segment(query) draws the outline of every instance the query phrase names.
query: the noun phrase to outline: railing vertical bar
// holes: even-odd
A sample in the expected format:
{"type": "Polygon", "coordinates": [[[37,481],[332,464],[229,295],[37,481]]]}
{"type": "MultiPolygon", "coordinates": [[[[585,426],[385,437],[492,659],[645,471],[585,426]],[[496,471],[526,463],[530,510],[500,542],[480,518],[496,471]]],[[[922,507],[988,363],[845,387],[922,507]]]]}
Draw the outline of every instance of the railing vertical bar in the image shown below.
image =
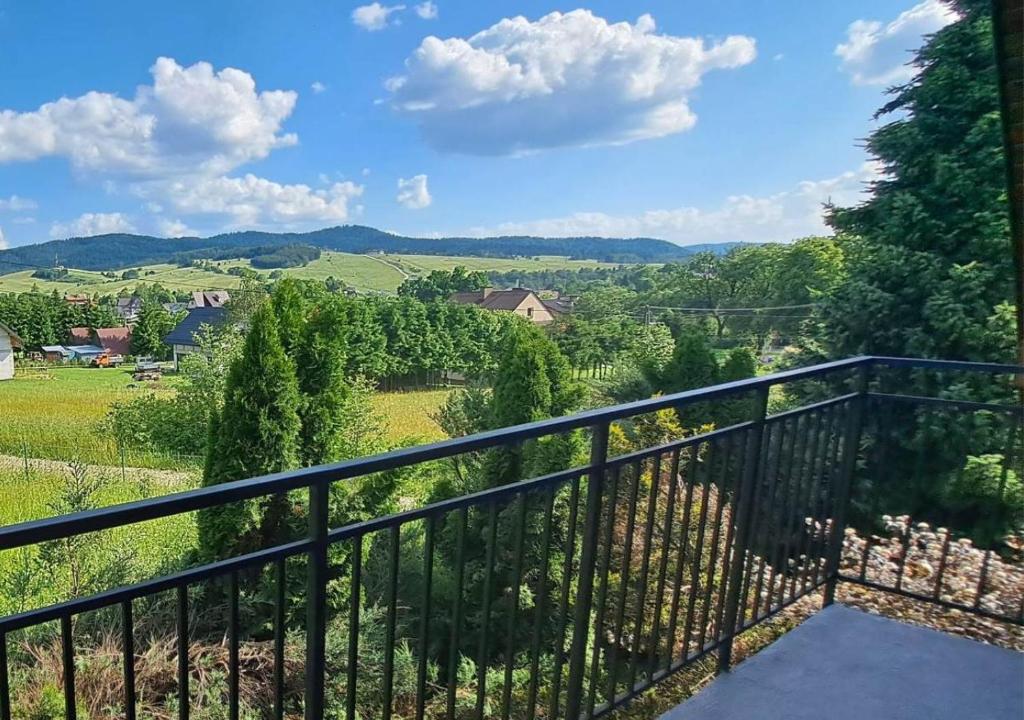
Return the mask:
{"type": "Polygon", "coordinates": [[[65,708],[65,714],[66,720],[75,720],[77,716],[73,634],[72,617],[68,614],[61,616],[62,662],[65,708]]]}
{"type": "MultiPolygon", "coordinates": [[[[635,686],[640,652],[640,644],[644,625],[646,600],[649,570],[649,563],[652,550],[653,533],[657,508],[657,501],[660,488],[661,462],[661,453],[653,458],[652,472],[647,509],[647,519],[644,535],[642,560],[637,593],[636,612],[629,668],[629,682],[627,687],[631,689],[635,686]]],[[[656,642],[656,638],[652,635],[651,639],[656,642]]]]}
{"type": "Polygon", "coordinates": [[[680,459],[680,449],[676,448],[672,453],[669,472],[669,484],[666,505],[664,530],[661,543],[662,549],[658,572],[654,615],[647,662],[648,669],[647,676],[648,682],[652,681],[654,672],[659,659],[661,621],[672,535],[675,509],[675,504],[679,481],[678,474],[680,459]]]}
{"type": "Polygon", "coordinates": [[[188,720],[190,713],[189,671],[189,645],[188,590],[187,585],[179,585],[177,589],[177,602],[176,606],[177,620],[177,665],[179,710],[178,714],[179,720],[188,720]]]}
{"type": "Polygon", "coordinates": [[[135,660],[134,639],[133,609],[131,600],[126,600],[121,603],[122,619],[122,651],[125,716],[126,720],[135,720],[136,716],[135,660]]]}
{"type": "Polygon", "coordinates": [[[801,595],[806,592],[811,575],[811,567],[814,563],[814,577],[818,575],[818,564],[816,554],[817,523],[825,487],[825,477],[833,427],[836,415],[835,406],[831,406],[823,411],[824,418],[815,450],[815,456],[812,461],[804,535],[801,545],[803,551],[804,561],[797,584],[801,595]]]}
{"type": "Polygon", "coordinates": [[[534,618],[530,657],[530,676],[527,703],[527,720],[534,720],[536,713],[540,651],[542,629],[546,621],[549,590],[548,571],[549,573],[551,532],[553,523],[555,486],[547,486],[544,495],[544,521],[541,542],[541,564],[538,579],[538,598],[534,618]]]}
{"type": "Polygon", "coordinates": [[[842,417],[841,412],[845,405],[837,407],[833,413],[833,420],[829,436],[831,440],[831,452],[827,472],[823,472],[822,479],[827,484],[819,499],[818,513],[821,517],[821,524],[820,531],[815,534],[814,543],[814,555],[815,563],[812,584],[815,588],[823,581],[824,565],[827,554],[827,539],[831,530],[832,520],[830,510],[835,504],[835,494],[839,472],[841,437],[840,422],[842,417]]]}
{"type": "Polygon", "coordinates": [[[462,608],[464,568],[464,549],[468,515],[468,508],[461,508],[456,511],[456,541],[455,576],[453,588],[454,597],[449,642],[449,656],[448,661],[446,710],[448,718],[455,718],[455,711],[456,694],[458,683],[458,663],[460,655],[459,644],[459,633],[462,620],[462,608]]]}
{"type": "MultiPolygon", "coordinates": [[[[699,446],[695,444],[690,446],[690,456],[687,463],[687,469],[684,481],[686,485],[683,514],[679,543],[680,547],[679,556],[675,571],[672,605],[670,611],[670,618],[667,636],[669,645],[667,655],[666,670],[672,667],[675,650],[675,642],[681,598],[681,591],[685,569],[686,553],[689,543],[689,533],[693,496],[693,492],[696,482],[698,464],[699,446]]],[[[686,650],[684,641],[683,654],[684,661],[686,650]]]]}
{"type": "Polygon", "coordinates": [[[786,453],[785,469],[780,472],[777,484],[778,492],[778,513],[775,524],[777,535],[772,544],[772,566],[769,585],[769,595],[766,601],[765,614],[771,613],[776,600],[781,607],[783,600],[786,577],[786,566],[789,550],[789,537],[787,530],[789,526],[792,492],[793,469],[796,462],[796,450],[801,441],[801,428],[804,424],[804,416],[794,416],[789,424],[789,444],[786,453]],[[779,582],[776,588],[776,578],[779,582]]]}
{"type": "Polygon", "coordinates": [[[426,520],[424,543],[424,591],[420,619],[420,637],[416,692],[417,692],[416,720],[423,720],[425,710],[426,694],[427,662],[429,643],[429,628],[431,613],[431,605],[433,584],[434,538],[437,515],[429,515],[426,520]]]}
{"type": "Polygon", "coordinates": [[[828,606],[833,603],[846,527],[846,518],[860,446],[863,418],[866,406],[869,377],[869,366],[863,365],[857,369],[856,390],[859,396],[850,402],[847,414],[847,425],[843,442],[841,474],[836,489],[834,519],[831,529],[830,541],[826,563],[826,582],[823,605],[828,606]]]}
{"type": "MultiPolygon", "coordinates": [[[[695,540],[692,558],[691,578],[687,609],[687,615],[683,635],[682,658],[685,662],[688,658],[690,638],[693,632],[694,618],[701,571],[701,565],[704,553],[704,541],[707,519],[711,472],[711,464],[714,458],[714,442],[708,442],[706,455],[702,463],[698,465],[698,474],[703,475],[701,495],[701,504],[698,522],[697,536],[695,540]]],[[[697,650],[698,654],[702,649],[698,646],[697,650]]]]}
{"type": "Polygon", "coordinates": [[[728,502],[728,494],[726,490],[726,482],[729,452],[731,445],[731,437],[726,437],[716,443],[714,463],[709,466],[709,473],[712,477],[711,484],[716,488],[716,497],[714,518],[708,556],[707,571],[704,584],[704,595],[701,607],[700,634],[697,649],[704,649],[710,628],[713,622],[712,605],[721,535],[721,529],[725,507],[728,502]]]}
{"type": "Polygon", "coordinates": [[[307,570],[307,596],[305,686],[305,720],[322,720],[324,713],[325,692],[327,607],[326,588],[329,576],[328,561],[328,529],[329,483],[324,480],[309,485],[309,504],[308,533],[312,546],[308,552],[309,564],[307,570]]]}
{"type": "Polygon", "coordinates": [[[779,523],[783,533],[783,547],[782,554],[778,561],[779,569],[778,573],[780,581],[778,591],[778,605],[783,605],[786,601],[786,587],[788,582],[790,557],[792,549],[792,539],[795,532],[795,518],[798,514],[798,502],[805,456],[807,449],[811,423],[814,415],[813,411],[805,415],[799,416],[794,429],[792,453],[788,469],[783,505],[784,509],[779,523]]]}
{"type": "Polygon", "coordinates": [[[382,716],[384,720],[389,720],[393,711],[394,664],[394,649],[396,637],[398,590],[398,581],[401,535],[401,524],[394,524],[390,529],[389,563],[388,572],[388,598],[383,670],[384,678],[382,716]]]}
{"type": "Polygon", "coordinates": [[[577,531],[581,477],[577,476],[573,481],[570,493],[570,514],[568,524],[562,582],[560,592],[558,620],[556,624],[556,640],[554,669],[549,718],[559,718],[561,684],[565,652],[565,635],[568,611],[569,595],[573,574],[572,570],[575,556],[575,542],[577,531]]]}
{"type": "MultiPolygon", "coordinates": [[[[751,620],[756,622],[759,618],[764,588],[765,570],[769,564],[774,538],[774,521],[775,493],[784,445],[784,437],[787,424],[783,421],[766,426],[765,430],[768,434],[766,444],[769,451],[769,465],[766,469],[766,476],[758,485],[768,482],[764,492],[765,503],[760,502],[760,495],[756,497],[756,506],[760,509],[756,535],[756,545],[760,559],[754,589],[753,605],[751,609],[751,620]],[[776,452],[771,453],[771,444],[774,439],[776,452]]],[[[772,587],[771,573],[775,572],[772,565],[769,570],[769,588],[772,587]]],[[[744,592],[744,607],[747,603],[747,588],[744,592]]]]}
{"type": "Polygon", "coordinates": [[[750,528],[753,509],[753,489],[760,465],[760,455],[763,443],[768,400],[768,389],[761,389],[756,393],[754,403],[754,423],[748,432],[741,483],[737,491],[734,506],[736,516],[732,520],[736,526],[735,556],[729,570],[729,579],[727,585],[729,596],[726,601],[723,625],[727,630],[728,636],[718,651],[718,672],[727,671],[731,665],[733,638],[736,629],[740,591],[740,583],[745,562],[745,556],[749,541],[750,528]]]}
{"type": "Polygon", "coordinates": [[[12,705],[10,687],[9,661],[7,641],[7,634],[0,631],[0,720],[11,720],[12,712],[12,705]]]}
{"type": "Polygon", "coordinates": [[[952,532],[947,528],[942,528],[945,530],[939,564],[936,574],[936,579],[933,594],[935,600],[941,599],[942,585],[951,542],[952,532]]]}
{"type": "Polygon", "coordinates": [[[518,613],[520,590],[522,579],[523,558],[528,498],[526,494],[520,494],[517,499],[517,520],[515,529],[514,552],[515,556],[513,576],[513,581],[510,598],[512,605],[506,629],[506,653],[503,683],[502,706],[502,717],[508,720],[510,713],[513,667],[515,655],[515,638],[518,631],[518,613]]]}
{"type": "Polygon", "coordinates": [[[807,561],[808,532],[807,519],[812,497],[819,450],[823,429],[827,424],[824,419],[830,408],[824,408],[812,414],[815,422],[810,432],[809,444],[800,475],[799,490],[797,496],[797,512],[795,513],[796,533],[794,550],[796,558],[789,580],[790,587],[789,598],[794,599],[798,598],[797,590],[798,580],[802,577],[807,561]]]}
{"type": "Polygon", "coordinates": [[[6,633],[0,632],[0,720],[11,720],[11,716],[12,712],[9,679],[8,655],[7,650],[7,638],[6,633]]]}
{"type": "Polygon", "coordinates": [[[484,716],[486,689],[486,675],[488,664],[488,648],[492,585],[492,578],[494,571],[496,549],[497,513],[496,501],[490,500],[488,507],[488,521],[485,542],[485,571],[483,589],[480,638],[477,666],[477,683],[476,716],[479,720],[483,720],[484,716]]]}
{"type": "Polygon", "coordinates": [[[362,573],[363,534],[353,536],[351,561],[349,627],[346,669],[347,673],[346,682],[346,720],[355,720],[357,713],[356,705],[357,699],[360,617],[362,573]]]}
{"type": "MultiPolygon", "coordinates": [[[[742,624],[744,613],[742,602],[742,588],[744,575],[749,575],[749,547],[741,549],[733,546],[735,533],[736,517],[730,517],[726,524],[726,535],[722,546],[723,550],[722,559],[723,569],[718,589],[715,613],[711,636],[717,642],[723,638],[723,622],[726,599],[731,592],[729,570],[735,561],[741,564],[740,576],[737,580],[737,612],[733,627],[726,630],[729,635],[733,632],[737,623],[742,624]]],[[[735,507],[735,499],[741,488],[742,482],[742,474],[748,461],[744,453],[740,460],[738,477],[730,471],[731,467],[730,461],[735,457],[735,447],[743,436],[734,434],[729,440],[729,449],[726,455],[722,487],[732,486],[735,507]]],[[[749,521],[753,527],[754,516],[753,512],[756,505],[758,481],[762,474],[760,459],[764,455],[759,455],[753,484],[751,490],[751,516],[749,521]]]]}
{"type": "Polygon", "coordinates": [[[898,593],[902,588],[902,585],[904,573],[910,549],[909,537],[910,539],[912,521],[908,516],[903,519],[900,535],[900,540],[901,550],[897,570],[895,585],[895,589],[898,593]]]}
{"type": "Polygon", "coordinates": [[[975,593],[975,597],[972,606],[976,610],[980,607],[981,601],[987,580],[991,557],[992,552],[991,549],[986,549],[979,575],[979,578],[975,593]]]}
{"type": "Polygon", "coordinates": [[[275,720],[284,720],[284,683],[286,603],[286,560],[282,558],[275,562],[275,593],[273,626],[274,638],[274,714],[275,720]]]}
{"type": "Polygon", "coordinates": [[[609,424],[607,421],[592,427],[591,455],[588,476],[586,510],[581,548],[580,574],[570,654],[570,669],[567,690],[567,717],[576,720],[580,713],[583,682],[586,664],[586,652],[593,595],[593,581],[598,540],[609,432],[609,424]]]}
{"type": "Polygon", "coordinates": [[[229,720],[238,720],[239,716],[239,582],[237,570],[229,575],[229,614],[228,631],[229,653],[229,720]]]}
{"type": "MultiPolygon", "coordinates": [[[[602,636],[604,628],[613,541],[615,520],[622,466],[618,464],[612,472],[612,482],[609,495],[607,521],[605,529],[600,568],[601,579],[596,600],[596,615],[594,623],[594,640],[591,660],[590,679],[587,695],[587,714],[592,717],[595,704],[599,676],[602,636]]],[[[573,632],[579,632],[578,627],[573,632]]]]}
{"type": "Polygon", "coordinates": [[[635,528],[636,512],[642,473],[640,461],[631,464],[632,484],[626,518],[626,529],[623,542],[621,565],[614,623],[613,640],[608,657],[606,699],[610,702],[614,702],[617,684],[618,662],[618,653],[622,640],[632,559],[633,539],[635,528]]]}
{"type": "MultiPolygon", "coordinates": [[[[771,455],[771,445],[773,437],[773,426],[766,422],[762,438],[762,446],[755,475],[752,500],[752,511],[750,537],[744,563],[736,625],[741,628],[746,621],[749,604],[750,591],[759,572],[763,571],[764,559],[758,552],[760,546],[756,543],[762,528],[765,515],[762,509],[762,496],[767,489],[765,485],[768,478],[771,455]]],[[[727,550],[732,547],[732,538],[734,534],[734,525],[730,524],[726,545],[727,550]]],[[[746,457],[740,457],[740,473],[746,461],[746,457]]],[[[720,625],[722,618],[722,605],[720,604],[718,619],[720,625]]],[[[756,601],[752,616],[756,616],[756,601]]]]}

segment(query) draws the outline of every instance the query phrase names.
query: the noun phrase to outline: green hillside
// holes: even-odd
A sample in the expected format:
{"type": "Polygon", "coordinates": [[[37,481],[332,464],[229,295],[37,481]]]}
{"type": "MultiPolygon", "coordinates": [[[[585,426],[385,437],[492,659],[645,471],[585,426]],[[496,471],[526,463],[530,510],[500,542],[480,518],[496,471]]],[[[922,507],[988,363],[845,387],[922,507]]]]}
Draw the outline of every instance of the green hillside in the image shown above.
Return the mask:
{"type": "MultiPolygon", "coordinates": [[[[321,280],[332,276],[361,291],[395,292],[405,276],[424,274],[436,269],[449,269],[462,264],[472,270],[494,271],[570,269],[592,267],[614,267],[608,263],[551,256],[532,258],[494,258],[415,255],[362,255],[325,251],[320,258],[305,266],[281,270],[286,276],[321,280]]],[[[0,292],[26,292],[35,287],[41,292],[49,293],[55,290],[60,294],[79,293],[114,295],[127,288],[132,288],[141,282],[157,282],[171,290],[228,289],[239,287],[239,277],[225,273],[229,268],[237,266],[251,267],[247,259],[211,261],[216,266],[224,270],[223,274],[195,267],[180,267],[170,264],[142,265],[137,279],[121,280],[119,271],[115,280],[95,271],[71,270],[66,280],[51,281],[31,277],[32,269],[0,276],[0,292]]]]}

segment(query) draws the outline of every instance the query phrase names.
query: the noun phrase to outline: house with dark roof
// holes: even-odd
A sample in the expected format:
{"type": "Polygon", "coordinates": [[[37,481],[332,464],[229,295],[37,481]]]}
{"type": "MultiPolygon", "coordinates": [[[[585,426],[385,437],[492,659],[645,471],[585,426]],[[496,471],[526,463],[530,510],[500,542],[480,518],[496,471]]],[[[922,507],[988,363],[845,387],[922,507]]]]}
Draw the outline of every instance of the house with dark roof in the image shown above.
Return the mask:
{"type": "Polygon", "coordinates": [[[92,343],[92,330],[88,327],[81,326],[70,328],[68,338],[68,345],[84,345],[92,343]]]}
{"type": "Polygon", "coordinates": [[[575,303],[579,296],[569,295],[564,295],[560,293],[552,298],[544,298],[543,301],[546,307],[552,312],[555,317],[572,313],[575,308],[575,303]]]}
{"type": "Polygon", "coordinates": [[[222,307],[199,307],[190,309],[185,318],[164,338],[164,342],[172,347],[174,365],[177,370],[180,357],[200,351],[196,336],[204,325],[216,328],[221,326],[228,322],[227,308],[222,307]]]}
{"type": "Polygon", "coordinates": [[[212,307],[215,308],[223,307],[230,299],[229,293],[225,290],[211,290],[209,291],[196,291],[192,292],[191,298],[188,303],[188,309],[212,307]]]}
{"type": "Polygon", "coordinates": [[[134,297],[122,297],[117,299],[114,310],[118,317],[119,317],[127,323],[133,324],[137,321],[143,306],[143,302],[141,298],[132,296],[134,297]]]}
{"type": "Polygon", "coordinates": [[[495,290],[491,288],[485,288],[478,291],[454,293],[449,299],[451,302],[475,305],[485,310],[510,312],[528,319],[537,324],[547,324],[553,321],[553,314],[536,293],[531,290],[523,288],[516,288],[505,290],[495,290]]]}
{"type": "Polygon", "coordinates": [[[98,328],[94,330],[95,343],[100,346],[108,353],[114,355],[127,355],[131,354],[131,340],[132,330],[128,327],[118,327],[114,328],[98,328]]]}

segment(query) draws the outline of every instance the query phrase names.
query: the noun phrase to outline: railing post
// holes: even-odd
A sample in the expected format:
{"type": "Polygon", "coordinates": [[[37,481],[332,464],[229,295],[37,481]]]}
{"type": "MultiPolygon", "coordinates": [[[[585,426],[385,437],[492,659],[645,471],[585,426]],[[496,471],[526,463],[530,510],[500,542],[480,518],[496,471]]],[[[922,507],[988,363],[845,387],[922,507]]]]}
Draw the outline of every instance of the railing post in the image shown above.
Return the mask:
{"type": "Polygon", "coordinates": [[[856,469],[856,461],[859,450],[864,417],[868,400],[867,395],[870,365],[866,363],[858,368],[856,391],[858,395],[852,402],[848,417],[843,445],[841,467],[834,500],[834,509],[825,568],[826,580],[823,602],[823,607],[827,607],[833,603],[838,579],[839,567],[846,526],[846,519],[851,493],[852,479],[856,469]]]}
{"type": "Polygon", "coordinates": [[[755,484],[758,478],[769,392],[769,386],[764,386],[756,390],[753,422],[746,442],[742,478],[733,502],[734,547],[728,574],[726,599],[722,626],[726,635],[718,652],[718,673],[727,672],[731,665],[733,640],[735,636],[741,596],[743,573],[745,566],[753,515],[753,501],[755,484]]]}
{"type": "Polygon", "coordinates": [[[307,640],[305,673],[306,677],[304,720],[322,720],[324,716],[325,666],[326,604],[326,585],[328,578],[327,550],[328,546],[328,512],[329,482],[318,481],[309,488],[309,538],[313,544],[308,553],[307,600],[307,617],[306,628],[307,640]]]}
{"type": "Polygon", "coordinates": [[[581,549],[580,573],[575,608],[568,680],[567,684],[566,719],[577,720],[580,716],[582,702],[582,688],[586,662],[586,653],[592,602],[597,549],[599,535],[601,508],[608,448],[609,421],[592,427],[592,440],[586,502],[586,512],[581,549]]]}

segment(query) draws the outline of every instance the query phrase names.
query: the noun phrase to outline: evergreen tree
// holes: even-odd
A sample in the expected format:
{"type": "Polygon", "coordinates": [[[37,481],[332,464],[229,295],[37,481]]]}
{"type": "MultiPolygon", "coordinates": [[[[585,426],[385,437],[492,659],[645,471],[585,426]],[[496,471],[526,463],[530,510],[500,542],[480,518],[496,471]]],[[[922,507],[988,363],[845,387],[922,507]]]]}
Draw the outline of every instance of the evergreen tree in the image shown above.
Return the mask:
{"type": "MultiPolygon", "coordinates": [[[[202,484],[206,486],[292,469],[299,465],[299,395],[294,366],[282,347],[275,316],[271,308],[264,305],[253,314],[242,354],[232,365],[226,383],[224,405],[212,427],[217,434],[209,441],[209,453],[202,484]]],[[[277,495],[202,511],[199,518],[200,548],[212,557],[248,552],[284,539],[290,503],[286,495],[277,495]]]]}
{"type": "MultiPolygon", "coordinates": [[[[662,374],[661,389],[666,394],[701,388],[716,384],[719,380],[719,367],[704,332],[698,329],[682,329],[676,339],[673,354],[662,374]]],[[[680,420],[684,427],[695,428],[714,421],[713,409],[708,402],[690,403],[679,409],[680,420]]]]}
{"type": "Polygon", "coordinates": [[[343,435],[341,423],[350,393],[345,377],[346,357],[346,341],[345,326],[339,323],[337,313],[321,307],[306,324],[301,344],[297,350],[297,368],[298,386],[302,396],[300,409],[301,429],[301,458],[304,465],[311,466],[341,459],[346,454],[342,444],[343,435]]]}
{"type": "Polygon", "coordinates": [[[883,177],[872,185],[870,199],[853,208],[832,208],[829,221],[843,240],[849,260],[849,276],[825,301],[816,337],[828,357],[868,354],[929,357],[996,362],[1013,360],[1012,314],[1006,310],[1013,298],[1013,271],[1006,192],[1006,175],[989,0],[957,0],[951,4],[961,18],[933,35],[912,61],[918,72],[909,83],[892,89],[893,98],[876,115],[896,118],[871,134],[867,148],[882,166],[883,177]]]}
{"type": "Polygon", "coordinates": [[[143,304],[136,324],[132,331],[131,344],[133,354],[151,356],[157,359],[165,359],[169,352],[169,347],[162,340],[174,328],[174,319],[167,310],[157,303],[148,302],[143,304]]]}

